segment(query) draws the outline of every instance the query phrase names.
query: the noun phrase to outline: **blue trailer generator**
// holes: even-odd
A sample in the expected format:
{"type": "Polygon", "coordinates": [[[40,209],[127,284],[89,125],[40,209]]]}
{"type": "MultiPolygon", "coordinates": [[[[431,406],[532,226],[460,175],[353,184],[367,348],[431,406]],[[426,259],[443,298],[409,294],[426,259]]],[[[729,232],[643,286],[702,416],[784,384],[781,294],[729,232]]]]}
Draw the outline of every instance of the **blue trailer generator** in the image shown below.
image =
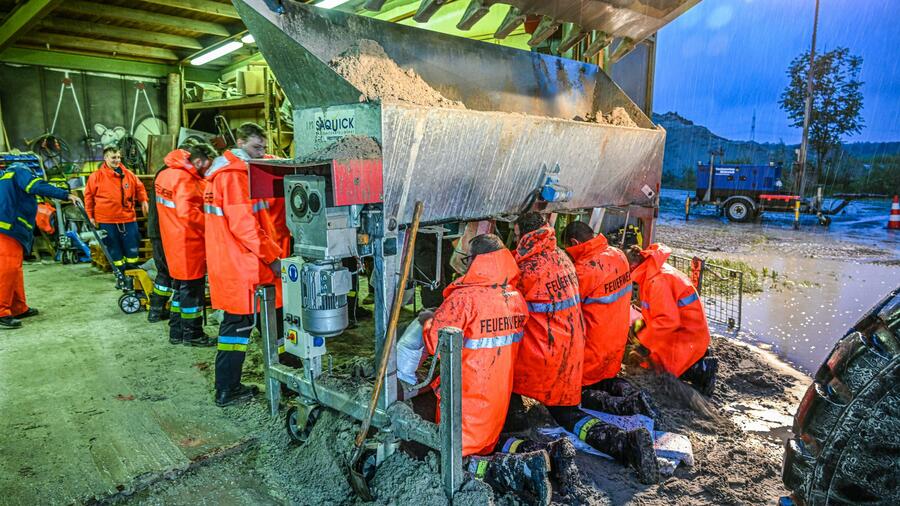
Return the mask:
{"type": "Polygon", "coordinates": [[[718,200],[723,201],[730,197],[737,195],[744,195],[755,198],[762,194],[776,194],[782,191],[782,163],[772,163],[765,165],[723,164],[714,166],[713,171],[711,196],[706,194],[710,186],[710,164],[697,163],[697,173],[696,198],[705,201],[718,200]]]}

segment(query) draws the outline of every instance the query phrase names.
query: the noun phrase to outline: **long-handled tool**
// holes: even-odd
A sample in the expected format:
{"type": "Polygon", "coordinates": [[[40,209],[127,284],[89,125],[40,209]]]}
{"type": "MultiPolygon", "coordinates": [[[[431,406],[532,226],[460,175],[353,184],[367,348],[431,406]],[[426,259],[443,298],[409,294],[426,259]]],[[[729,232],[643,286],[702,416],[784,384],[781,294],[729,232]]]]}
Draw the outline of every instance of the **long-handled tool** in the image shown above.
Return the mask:
{"type": "Polygon", "coordinates": [[[365,440],[373,418],[383,385],[390,355],[396,336],[397,327],[404,296],[404,291],[410,271],[416,239],[420,221],[424,206],[421,201],[416,201],[412,223],[408,231],[405,252],[398,285],[396,286],[394,300],[380,360],[372,393],[367,412],[356,438],[353,452],[348,465],[349,483],[358,496],[365,501],[373,501],[374,497],[369,488],[360,466],[365,440]]]}
{"type": "Polygon", "coordinates": [[[81,212],[85,220],[85,224],[89,229],[100,246],[105,256],[110,264],[115,277],[120,287],[128,287],[127,279],[123,272],[114,264],[110,253],[95,227],[93,225],[83,205],[79,203],[75,203],[75,207],[81,212]]]}

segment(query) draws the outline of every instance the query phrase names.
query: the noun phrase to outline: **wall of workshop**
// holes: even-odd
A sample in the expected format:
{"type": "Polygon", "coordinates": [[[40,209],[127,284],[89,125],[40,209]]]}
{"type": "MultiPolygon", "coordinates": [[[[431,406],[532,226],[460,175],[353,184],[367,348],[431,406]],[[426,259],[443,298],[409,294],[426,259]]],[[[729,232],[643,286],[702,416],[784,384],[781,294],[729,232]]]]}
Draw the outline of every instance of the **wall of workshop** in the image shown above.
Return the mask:
{"type": "MultiPolygon", "coordinates": [[[[88,132],[87,139],[70,89],[65,91],[54,134],[68,142],[73,163],[102,159],[101,137],[93,127],[98,123],[110,129],[121,126],[130,131],[135,99],[135,84],[143,82],[155,117],[166,121],[166,81],[150,78],[70,70],[68,75],[73,84],[88,132]]],[[[0,64],[0,103],[11,146],[22,150],[31,149],[26,142],[50,131],[63,80],[67,76],[63,70],[48,67],[7,64],[0,64]]],[[[146,102],[141,95],[138,101],[136,124],[152,115],[146,102]]]]}

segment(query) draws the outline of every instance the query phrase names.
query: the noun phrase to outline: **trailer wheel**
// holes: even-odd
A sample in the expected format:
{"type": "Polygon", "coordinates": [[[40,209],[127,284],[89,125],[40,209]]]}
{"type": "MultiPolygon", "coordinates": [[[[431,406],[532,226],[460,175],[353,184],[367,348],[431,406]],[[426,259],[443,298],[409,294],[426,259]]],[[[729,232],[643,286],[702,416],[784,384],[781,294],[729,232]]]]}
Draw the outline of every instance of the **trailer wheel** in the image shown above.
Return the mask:
{"type": "Polygon", "coordinates": [[[822,215],[818,217],[818,224],[822,226],[827,227],[831,224],[831,216],[822,215]]]}
{"type": "Polygon", "coordinates": [[[118,299],[119,308],[126,314],[133,314],[138,312],[141,310],[142,306],[140,298],[136,295],[132,293],[125,293],[118,299]]]}
{"type": "Polygon", "coordinates": [[[730,221],[737,222],[745,222],[750,220],[753,216],[755,212],[754,207],[748,200],[742,199],[733,199],[725,203],[725,215],[730,221]]]}
{"type": "Polygon", "coordinates": [[[310,407],[305,422],[298,406],[293,406],[287,411],[285,422],[286,429],[292,442],[298,444],[302,444],[306,442],[309,437],[316,422],[321,413],[321,406],[310,407]]]}
{"type": "Polygon", "coordinates": [[[896,478],[900,465],[900,446],[896,437],[900,430],[900,335],[897,330],[900,319],[900,288],[866,315],[836,346],[815,375],[814,381],[801,402],[794,420],[794,438],[786,441],[782,475],[783,484],[793,491],[797,502],[809,506],[836,504],[859,504],[884,505],[900,504],[900,483],[896,478]]]}

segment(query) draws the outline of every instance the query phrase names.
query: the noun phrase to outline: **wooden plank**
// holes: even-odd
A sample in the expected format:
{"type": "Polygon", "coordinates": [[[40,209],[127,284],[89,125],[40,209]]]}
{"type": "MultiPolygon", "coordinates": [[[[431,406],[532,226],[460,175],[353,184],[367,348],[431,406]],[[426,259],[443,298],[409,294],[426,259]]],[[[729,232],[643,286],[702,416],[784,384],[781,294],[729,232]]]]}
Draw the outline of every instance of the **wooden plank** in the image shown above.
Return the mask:
{"type": "Polygon", "coordinates": [[[61,0],[28,0],[10,13],[0,27],[0,52],[10,46],[19,38],[30,31],[38,22],[60,4],[61,0]]]}
{"type": "Polygon", "coordinates": [[[74,23],[69,20],[52,18],[41,21],[41,27],[52,30],[73,33],[79,35],[89,35],[104,38],[115,38],[144,43],[151,46],[163,45],[196,50],[202,49],[203,45],[196,39],[185,36],[154,32],[103,24],[74,23]]]}
{"type": "Polygon", "coordinates": [[[255,96],[236,99],[217,100],[201,102],[184,103],[184,110],[190,110],[217,109],[229,109],[252,108],[264,105],[264,95],[255,96]]]}
{"type": "Polygon", "coordinates": [[[52,46],[63,46],[75,49],[87,50],[101,53],[133,55],[147,58],[176,61],[180,58],[172,51],[168,49],[152,47],[120,42],[105,41],[84,37],[39,32],[26,36],[23,40],[35,42],[52,46]]]}
{"type": "Polygon", "coordinates": [[[177,8],[185,10],[235,19],[240,19],[233,5],[220,3],[209,0],[142,0],[145,3],[177,8]]]}
{"type": "Polygon", "coordinates": [[[101,4],[92,2],[77,0],[68,0],[58,7],[59,10],[78,14],[95,16],[107,19],[113,19],[157,25],[224,37],[228,37],[232,34],[223,26],[217,23],[188,19],[182,17],[163,14],[142,10],[101,4]]]}

